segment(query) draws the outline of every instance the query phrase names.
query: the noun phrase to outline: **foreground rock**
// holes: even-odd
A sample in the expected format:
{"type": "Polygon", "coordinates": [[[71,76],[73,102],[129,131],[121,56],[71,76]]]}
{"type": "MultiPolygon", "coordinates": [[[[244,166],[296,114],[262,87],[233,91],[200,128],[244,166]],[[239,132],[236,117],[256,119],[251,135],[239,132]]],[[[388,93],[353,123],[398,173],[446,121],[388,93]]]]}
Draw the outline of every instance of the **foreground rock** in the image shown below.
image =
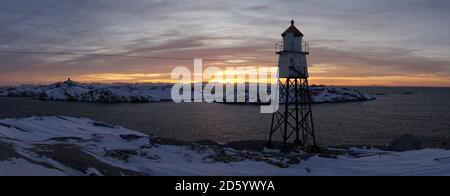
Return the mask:
{"type": "Polygon", "coordinates": [[[299,149],[294,149],[291,153],[282,154],[277,151],[265,149],[261,151],[241,150],[230,148],[230,146],[243,146],[238,144],[220,145],[211,141],[202,141],[195,143],[180,142],[151,136],[135,131],[83,118],[50,116],[46,117],[33,117],[17,119],[0,119],[0,175],[155,175],[233,175],[240,176],[255,175],[274,176],[307,175],[450,175],[450,160],[444,157],[450,157],[450,151],[437,149],[425,149],[400,153],[384,151],[373,148],[324,149],[323,154],[308,154],[299,149]]]}
{"type": "MultiPolygon", "coordinates": [[[[0,96],[17,97],[32,97],[44,100],[54,100],[71,101],[92,102],[114,103],[135,102],[148,102],[171,101],[171,91],[172,85],[152,84],[113,84],[109,85],[105,84],[84,84],[68,80],[68,81],[47,85],[25,85],[17,87],[4,87],[0,88],[0,96]]],[[[312,101],[315,103],[336,102],[363,101],[372,100],[376,98],[358,91],[345,88],[339,88],[320,86],[311,86],[312,101]]],[[[249,99],[249,90],[243,92],[247,104],[249,99]]],[[[240,94],[235,91],[233,96],[240,94]]]]}
{"type": "Polygon", "coordinates": [[[410,134],[405,134],[398,138],[393,139],[389,145],[389,149],[392,151],[402,152],[412,150],[418,150],[422,148],[422,142],[417,138],[410,134]]]}

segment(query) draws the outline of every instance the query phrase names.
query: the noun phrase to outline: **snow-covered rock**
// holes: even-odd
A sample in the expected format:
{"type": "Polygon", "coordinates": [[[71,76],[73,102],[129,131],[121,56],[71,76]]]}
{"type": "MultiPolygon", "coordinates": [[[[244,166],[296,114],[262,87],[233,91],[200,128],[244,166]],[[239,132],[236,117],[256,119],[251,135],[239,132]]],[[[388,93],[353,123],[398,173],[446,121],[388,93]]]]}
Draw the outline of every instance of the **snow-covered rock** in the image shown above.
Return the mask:
{"type": "Polygon", "coordinates": [[[170,96],[171,86],[167,85],[119,84],[115,85],[97,84],[84,84],[68,80],[68,81],[47,85],[25,85],[17,87],[8,87],[0,88],[0,96],[21,97],[35,97],[44,100],[58,100],[71,101],[94,102],[106,102],[110,103],[125,102],[154,102],[158,101],[171,100],[170,96]]]}
{"type": "Polygon", "coordinates": [[[315,103],[336,102],[360,101],[374,100],[376,98],[372,96],[361,92],[356,90],[353,90],[346,88],[328,87],[322,86],[313,86],[311,87],[312,97],[312,101],[315,103]]]}
{"type": "Polygon", "coordinates": [[[393,151],[398,151],[400,152],[412,150],[417,150],[421,148],[422,148],[422,142],[417,138],[410,134],[405,134],[400,137],[393,139],[389,145],[389,149],[393,151]]]}
{"type": "MultiPolygon", "coordinates": [[[[299,150],[294,151],[289,154],[281,154],[276,151],[268,150],[261,152],[243,151],[222,147],[191,144],[176,144],[158,143],[158,138],[121,127],[98,122],[83,118],[49,116],[45,117],[32,117],[17,119],[0,119],[0,175],[211,175],[229,175],[240,176],[253,175],[257,176],[326,175],[450,175],[450,157],[450,151],[437,149],[426,149],[403,152],[388,152],[376,149],[356,148],[351,148],[329,158],[323,156],[309,155],[299,150]]],[[[337,152],[341,149],[329,149],[337,152]]]]}
{"type": "MultiPolygon", "coordinates": [[[[123,102],[148,102],[171,101],[171,91],[172,85],[164,84],[90,84],[84,84],[68,80],[68,81],[47,85],[24,85],[16,87],[6,87],[0,88],[0,96],[21,97],[36,97],[43,100],[60,100],[71,101],[94,102],[120,103],[123,102]]],[[[361,101],[372,100],[376,98],[358,91],[345,88],[340,88],[320,86],[311,86],[312,99],[313,103],[336,102],[361,101]]],[[[239,92],[236,90],[231,93],[238,94],[243,94],[247,103],[249,99],[249,89],[244,92],[239,92]]]]}

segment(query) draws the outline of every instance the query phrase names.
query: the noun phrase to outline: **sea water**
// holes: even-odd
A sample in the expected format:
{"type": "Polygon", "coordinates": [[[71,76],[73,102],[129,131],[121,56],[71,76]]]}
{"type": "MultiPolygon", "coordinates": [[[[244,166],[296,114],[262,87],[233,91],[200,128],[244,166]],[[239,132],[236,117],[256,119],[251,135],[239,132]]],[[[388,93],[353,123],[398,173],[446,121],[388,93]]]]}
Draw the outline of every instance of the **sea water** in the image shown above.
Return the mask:
{"type": "MultiPolygon", "coordinates": [[[[253,105],[232,105],[215,103],[211,104],[203,103],[183,103],[179,104],[168,102],[137,104],[107,104],[52,101],[42,101],[29,98],[8,98],[2,97],[0,101],[0,118],[6,118],[36,115],[59,115],[84,117],[122,126],[149,134],[183,140],[191,141],[208,139],[223,142],[246,140],[267,140],[271,122],[271,114],[261,114],[259,106],[253,105]]],[[[372,87],[358,87],[357,89],[376,96],[376,101],[340,103],[329,103],[313,105],[313,114],[318,142],[323,145],[381,145],[389,143],[392,138],[408,133],[418,136],[430,145],[438,145],[443,142],[450,142],[450,88],[416,88],[372,87]]]]}

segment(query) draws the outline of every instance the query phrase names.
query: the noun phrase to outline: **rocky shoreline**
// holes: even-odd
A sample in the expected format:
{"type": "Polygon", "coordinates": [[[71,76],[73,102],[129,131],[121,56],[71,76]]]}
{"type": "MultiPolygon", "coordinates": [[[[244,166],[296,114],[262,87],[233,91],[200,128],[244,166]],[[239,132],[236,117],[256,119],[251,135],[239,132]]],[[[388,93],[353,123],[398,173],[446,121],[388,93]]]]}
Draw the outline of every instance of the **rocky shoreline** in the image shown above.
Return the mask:
{"type": "Polygon", "coordinates": [[[62,116],[44,116],[10,119],[0,119],[0,175],[105,175],[110,176],[133,175],[275,175],[379,175],[387,174],[394,175],[424,175],[435,174],[446,175],[450,174],[450,159],[450,151],[442,149],[425,149],[417,142],[416,138],[406,135],[394,140],[388,148],[378,147],[323,147],[320,153],[307,153],[300,147],[294,148],[288,153],[282,153],[278,150],[260,148],[262,141],[246,141],[221,144],[211,141],[186,142],[148,135],[121,127],[87,119],[62,116]]]}

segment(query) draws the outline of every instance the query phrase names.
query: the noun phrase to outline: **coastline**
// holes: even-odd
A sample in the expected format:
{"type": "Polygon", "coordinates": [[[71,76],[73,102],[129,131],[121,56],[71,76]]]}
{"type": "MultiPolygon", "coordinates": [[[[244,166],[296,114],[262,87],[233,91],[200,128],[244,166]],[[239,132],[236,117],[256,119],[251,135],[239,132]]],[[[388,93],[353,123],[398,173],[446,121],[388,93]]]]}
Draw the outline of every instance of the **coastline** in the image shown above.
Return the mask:
{"type": "Polygon", "coordinates": [[[281,153],[277,150],[265,149],[258,151],[246,150],[250,142],[238,142],[221,145],[210,141],[200,141],[196,143],[188,143],[176,140],[147,135],[121,127],[87,119],[62,116],[46,116],[14,119],[0,119],[0,175],[102,175],[111,176],[128,175],[132,176],[141,175],[180,175],[184,176],[211,175],[229,175],[233,176],[244,175],[260,176],[301,175],[379,175],[387,174],[394,175],[428,175],[433,174],[446,175],[450,173],[449,150],[425,148],[400,152],[387,151],[375,147],[323,148],[320,153],[308,153],[300,148],[294,148],[288,153],[281,153]],[[422,165],[426,165],[429,169],[423,170],[422,165]]]}

